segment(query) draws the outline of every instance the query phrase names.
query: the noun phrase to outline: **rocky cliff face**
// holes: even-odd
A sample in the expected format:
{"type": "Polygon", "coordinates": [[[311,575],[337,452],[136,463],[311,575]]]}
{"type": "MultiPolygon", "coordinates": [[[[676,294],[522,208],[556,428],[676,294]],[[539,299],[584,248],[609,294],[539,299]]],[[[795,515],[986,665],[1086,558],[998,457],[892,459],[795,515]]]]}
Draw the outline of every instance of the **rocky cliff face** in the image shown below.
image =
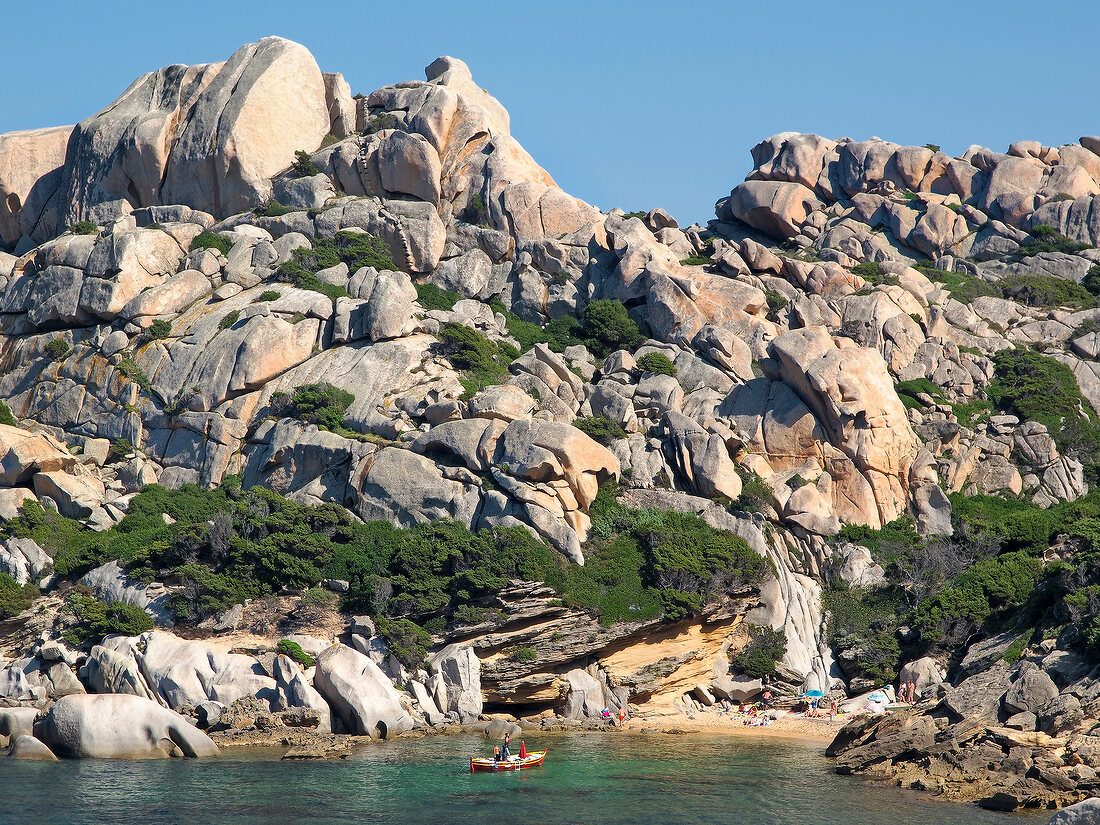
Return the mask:
{"type": "MultiPolygon", "coordinates": [[[[102,645],[58,660],[22,632],[11,636],[4,694],[17,699],[58,695],[58,686],[135,694],[179,710],[258,696],[269,712],[322,711],[329,724],[381,737],[421,720],[470,719],[489,706],[578,717],[626,703],[677,712],[753,694],[729,669],[751,626],[785,631],[778,677],[797,689],[842,689],[857,677],[836,664],[823,627],[822,581],[878,586],[884,574],[868,550],[832,540],[846,526],[876,529],[909,517],[923,536],[952,533],[950,493],[1011,493],[1044,507],[1086,494],[1083,454],[1044,421],[969,413],[995,378],[997,352],[1039,345],[1072,369],[1086,403],[1100,406],[1094,303],[1050,284],[1077,285],[1099,259],[1091,202],[1100,189],[1096,138],[1058,149],[1017,142],[1006,156],[975,147],[954,160],[933,149],[782,133],[753,148],[754,172],[717,205],[717,221],[683,228],[664,211],[603,213],[563,192],[510,135],[508,114],[454,57],[433,61],[421,81],[402,82],[353,99],[341,76],[323,73],[301,45],[269,37],[214,65],[167,67],[138,79],[117,101],[77,126],[0,136],[0,321],[0,394],[21,426],[0,426],[0,514],[11,519],[29,498],[103,531],[118,523],[145,484],[215,486],[231,474],[305,504],[336,503],[362,518],[406,527],[452,518],[474,529],[522,526],[574,563],[583,565],[599,486],[617,479],[633,506],[694,513],[743,539],[774,568],[764,584],[681,622],[620,622],[607,627],[539,585],[514,581],[494,605],[502,620],[438,635],[431,667],[413,674],[392,660],[379,636],[352,628],[311,674],[166,646],[162,635],[102,645]],[[340,421],[319,427],[286,406],[298,389],[323,382],[351,394],[340,421]],[[613,331],[593,310],[610,306],[621,311],[613,331]]],[[[138,604],[166,622],[164,592],[148,593],[117,566],[85,581],[97,592],[138,604]]],[[[49,572],[50,554],[13,536],[0,549],[0,564],[22,585],[49,572]]]]}

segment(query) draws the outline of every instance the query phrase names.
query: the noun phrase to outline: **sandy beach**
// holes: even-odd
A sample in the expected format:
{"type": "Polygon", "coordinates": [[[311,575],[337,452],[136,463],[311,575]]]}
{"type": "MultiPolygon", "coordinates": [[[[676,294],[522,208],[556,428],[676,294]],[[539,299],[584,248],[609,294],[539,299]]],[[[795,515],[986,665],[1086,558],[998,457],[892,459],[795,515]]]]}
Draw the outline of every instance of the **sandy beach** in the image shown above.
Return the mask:
{"type": "Polygon", "coordinates": [[[671,731],[724,735],[810,741],[826,745],[832,741],[836,734],[852,717],[842,716],[832,720],[784,714],[767,726],[750,726],[743,724],[743,718],[714,714],[698,714],[693,718],[684,715],[651,717],[639,716],[627,721],[625,730],[638,732],[646,730],[671,731]]]}

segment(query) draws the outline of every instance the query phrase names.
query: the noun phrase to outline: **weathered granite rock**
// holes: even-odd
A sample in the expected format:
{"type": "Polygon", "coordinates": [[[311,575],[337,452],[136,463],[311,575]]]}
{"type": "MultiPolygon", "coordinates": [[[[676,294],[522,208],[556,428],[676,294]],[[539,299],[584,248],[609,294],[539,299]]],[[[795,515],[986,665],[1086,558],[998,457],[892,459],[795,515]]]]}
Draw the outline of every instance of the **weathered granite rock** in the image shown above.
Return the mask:
{"type": "Polygon", "coordinates": [[[402,706],[399,697],[390,680],[371,659],[343,645],[334,645],[321,653],[317,659],[314,686],[329,704],[346,731],[376,739],[393,738],[412,727],[412,719],[402,706]]]}

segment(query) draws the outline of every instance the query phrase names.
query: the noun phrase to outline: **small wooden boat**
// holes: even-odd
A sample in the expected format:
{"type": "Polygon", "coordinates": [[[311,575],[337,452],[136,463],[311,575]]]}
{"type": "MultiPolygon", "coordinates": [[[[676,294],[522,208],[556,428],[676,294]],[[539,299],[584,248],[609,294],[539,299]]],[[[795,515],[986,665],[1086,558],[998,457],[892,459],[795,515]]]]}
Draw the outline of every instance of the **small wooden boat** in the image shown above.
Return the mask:
{"type": "Polygon", "coordinates": [[[548,750],[528,752],[525,757],[511,756],[507,759],[495,760],[491,757],[487,758],[471,758],[470,763],[471,773],[482,771],[506,771],[521,770],[542,765],[548,750]]]}

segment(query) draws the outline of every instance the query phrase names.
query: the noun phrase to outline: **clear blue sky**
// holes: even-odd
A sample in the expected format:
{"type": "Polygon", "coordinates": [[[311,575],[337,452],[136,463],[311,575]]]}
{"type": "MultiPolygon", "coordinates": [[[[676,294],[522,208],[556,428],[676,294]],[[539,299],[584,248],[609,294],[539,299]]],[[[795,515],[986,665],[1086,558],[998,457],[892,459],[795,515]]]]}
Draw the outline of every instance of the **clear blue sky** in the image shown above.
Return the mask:
{"type": "Polygon", "coordinates": [[[1003,151],[1013,139],[1036,139],[1055,146],[1100,131],[1100,82],[1096,77],[1096,36],[1100,29],[1100,4],[923,0],[919,2],[692,2],[446,2],[324,2],[52,3],[39,1],[7,4],[3,89],[0,93],[0,132],[77,122],[111,102],[138,75],[166,64],[224,61],[238,45],[275,33],[309,47],[324,71],[342,71],[356,93],[408,79],[423,79],[423,67],[442,53],[460,57],[470,65],[476,80],[509,108],[513,133],[565,190],[604,209],[665,207],[684,223],[713,217],[713,205],[752,168],[748,149],[762,138],[787,129],[863,139],[873,135],[903,143],[935,143],[955,155],[974,142],[1003,151]]]}

